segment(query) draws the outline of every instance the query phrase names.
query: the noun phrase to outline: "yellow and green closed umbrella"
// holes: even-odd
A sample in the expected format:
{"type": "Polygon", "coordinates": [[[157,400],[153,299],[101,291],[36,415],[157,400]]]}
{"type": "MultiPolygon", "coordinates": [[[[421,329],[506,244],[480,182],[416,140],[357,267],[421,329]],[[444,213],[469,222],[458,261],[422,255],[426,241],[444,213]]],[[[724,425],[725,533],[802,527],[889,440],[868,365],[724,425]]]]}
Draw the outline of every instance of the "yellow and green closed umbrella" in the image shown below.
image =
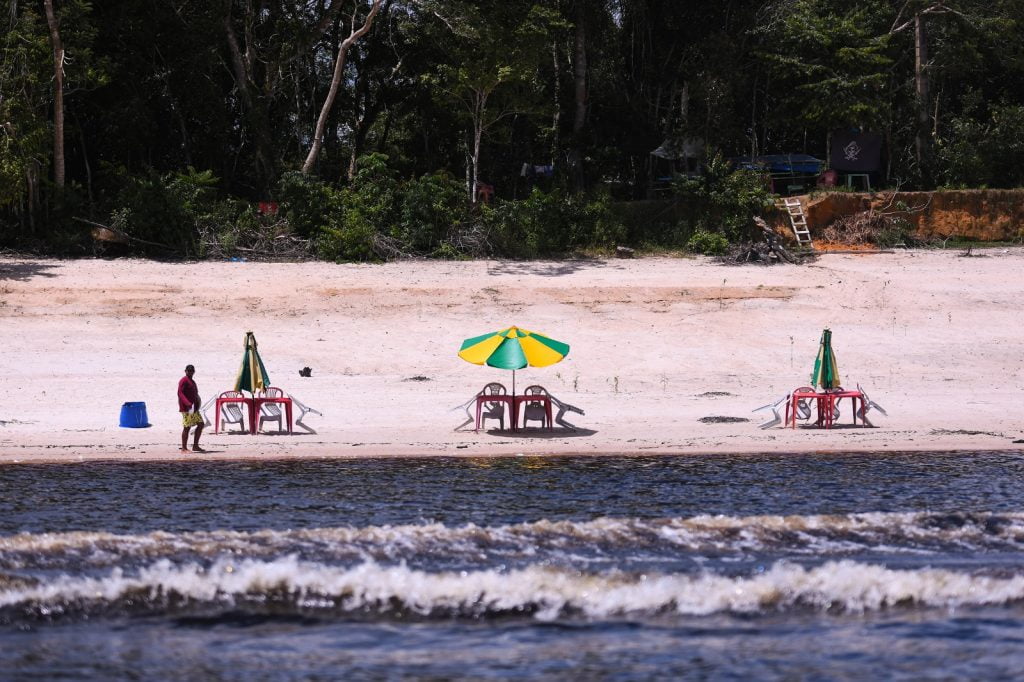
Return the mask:
{"type": "Polygon", "coordinates": [[[841,382],[835,356],[831,344],[831,333],[830,329],[824,329],[822,335],[818,355],[816,359],[811,379],[811,386],[819,386],[823,389],[833,389],[841,386],[841,382]]]}
{"type": "Polygon", "coordinates": [[[253,394],[270,386],[270,379],[258,352],[254,334],[250,331],[246,335],[244,356],[236,379],[234,391],[247,391],[253,394]]]}
{"type": "Polygon", "coordinates": [[[467,339],[463,342],[458,355],[469,363],[513,370],[513,396],[515,392],[515,370],[527,367],[542,367],[554,364],[562,360],[568,353],[570,349],[569,345],[550,338],[542,334],[513,326],[503,330],[467,339]]]}

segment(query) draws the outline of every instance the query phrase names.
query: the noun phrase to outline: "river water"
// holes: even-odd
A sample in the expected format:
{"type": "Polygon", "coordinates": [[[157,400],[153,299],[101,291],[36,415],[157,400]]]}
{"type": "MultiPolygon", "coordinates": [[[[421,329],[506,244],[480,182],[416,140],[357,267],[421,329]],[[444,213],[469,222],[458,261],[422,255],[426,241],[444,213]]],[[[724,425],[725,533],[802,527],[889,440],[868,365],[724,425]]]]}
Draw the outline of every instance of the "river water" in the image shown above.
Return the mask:
{"type": "Polygon", "coordinates": [[[0,466],[0,679],[304,680],[309,679],[993,679],[1018,677],[1024,666],[1024,452],[909,453],[475,459],[463,458],[18,465],[0,466]]]}

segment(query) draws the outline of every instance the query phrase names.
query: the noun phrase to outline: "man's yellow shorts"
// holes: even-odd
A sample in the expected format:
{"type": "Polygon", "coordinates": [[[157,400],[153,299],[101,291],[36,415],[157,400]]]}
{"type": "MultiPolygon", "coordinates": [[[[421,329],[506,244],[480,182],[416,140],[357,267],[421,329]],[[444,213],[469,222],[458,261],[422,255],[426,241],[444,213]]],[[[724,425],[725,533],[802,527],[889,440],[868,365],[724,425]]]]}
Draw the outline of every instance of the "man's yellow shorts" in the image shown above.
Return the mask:
{"type": "Polygon", "coordinates": [[[182,423],[185,428],[204,424],[204,420],[201,414],[197,412],[182,412],[182,423]]]}

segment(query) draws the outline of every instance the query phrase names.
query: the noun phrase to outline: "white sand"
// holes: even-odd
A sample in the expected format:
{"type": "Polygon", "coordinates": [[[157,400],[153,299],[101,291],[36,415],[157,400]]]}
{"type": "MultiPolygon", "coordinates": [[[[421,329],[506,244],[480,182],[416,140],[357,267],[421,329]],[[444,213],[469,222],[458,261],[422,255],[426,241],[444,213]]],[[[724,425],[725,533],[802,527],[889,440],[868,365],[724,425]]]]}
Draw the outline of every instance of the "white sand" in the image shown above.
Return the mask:
{"type": "Polygon", "coordinates": [[[1024,249],[997,249],[968,259],[955,252],[906,251],[892,255],[827,255],[811,266],[727,267],[700,258],[558,262],[412,262],[382,265],[219,263],[171,264],[132,260],[31,261],[0,258],[0,462],[179,459],[180,422],[174,393],[185,363],[193,363],[203,400],[233,387],[246,330],[254,331],[273,383],[324,413],[304,420],[317,433],[282,435],[203,434],[208,458],[556,454],[862,451],[1022,449],[1024,391],[1024,249]],[[465,413],[451,410],[490,381],[512,382],[510,372],[467,364],[456,356],[461,340],[512,324],[543,332],[573,346],[562,364],[517,372],[517,388],[540,382],[562,400],[585,409],[586,416],[567,415],[579,432],[455,432],[465,413]],[[757,429],[769,413],[750,411],[808,382],[822,327],[831,327],[844,386],[862,385],[890,416],[871,412],[876,428],[850,428],[848,407],[837,428],[757,429]],[[125,401],[146,402],[150,429],[119,428],[120,407],[125,401]],[[701,417],[747,417],[748,423],[701,423],[701,417]],[[312,367],[312,378],[298,376],[303,366],[312,367]]]}

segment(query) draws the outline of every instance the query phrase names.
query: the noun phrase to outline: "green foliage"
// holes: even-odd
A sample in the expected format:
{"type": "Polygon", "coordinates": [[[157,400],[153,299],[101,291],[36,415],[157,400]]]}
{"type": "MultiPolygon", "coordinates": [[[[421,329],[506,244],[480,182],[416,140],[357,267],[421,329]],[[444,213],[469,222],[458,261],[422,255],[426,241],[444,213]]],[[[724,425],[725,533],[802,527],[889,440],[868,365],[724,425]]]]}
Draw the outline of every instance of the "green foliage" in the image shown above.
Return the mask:
{"type": "Polygon", "coordinates": [[[373,246],[376,234],[389,234],[394,224],[398,200],[398,185],[387,163],[388,157],[377,152],[358,159],[359,169],[351,185],[340,192],[340,204],[338,214],[331,217],[321,229],[321,235],[318,241],[318,251],[322,256],[339,261],[366,261],[375,259],[373,246]]]}
{"type": "Polygon", "coordinates": [[[111,224],[136,239],[164,245],[172,249],[183,251],[186,255],[197,253],[197,237],[201,228],[216,224],[224,219],[226,206],[218,201],[216,189],[218,179],[209,171],[197,171],[190,167],[185,172],[160,174],[152,171],[145,176],[131,178],[118,197],[117,206],[111,217],[111,224]]]}
{"type": "Polygon", "coordinates": [[[589,199],[581,195],[571,195],[559,190],[547,193],[535,188],[526,199],[514,201],[499,201],[494,207],[484,207],[483,216],[500,251],[505,254],[517,257],[531,257],[564,254],[583,247],[612,245],[626,233],[623,225],[611,210],[610,201],[606,194],[589,199]]]}
{"type": "Polygon", "coordinates": [[[451,247],[442,243],[454,227],[463,222],[467,218],[465,192],[462,184],[450,177],[447,173],[440,172],[422,176],[405,184],[403,188],[399,219],[394,235],[418,253],[430,253],[442,246],[451,247]]]}
{"type": "Polygon", "coordinates": [[[291,171],[283,174],[278,183],[276,194],[279,201],[279,209],[297,235],[307,238],[316,237],[333,225],[342,209],[342,200],[339,191],[320,179],[297,171],[291,171]]]}
{"type": "Polygon", "coordinates": [[[686,248],[691,251],[706,255],[719,255],[724,254],[729,245],[729,240],[722,234],[718,232],[710,232],[704,229],[697,229],[687,242],[686,248]]]}
{"type": "Polygon", "coordinates": [[[1001,187],[1024,185],[1021,141],[1024,137],[1024,49],[1021,0],[860,0],[760,0],[756,2],[541,2],[537,0],[419,0],[413,3],[384,3],[370,32],[350,47],[341,89],[330,114],[315,177],[276,172],[300,166],[306,157],[349,9],[336,2],[131,3],[66,0],[56,3],[64,46],[66,188],[52,186],[54,142],[53,53],[41,3],[11,2],[0,30],[0,217],[5,243],[74,250],[82,226],[68,224],[71,215],[111,215],[138,237],[169,242],[192,254],[223,237],[223,249],[269,226],[251,212],[252,203],[274,195],[295,235],[315,241],[325,259],[366,259],[400,253],[452,257],[464,253],[551,254],[615,243],[684,247],[697,229],[737,239],[758,206],[756,181],[712,168],[709,177],[680,182],[671,209],[651,205],[621,212],[646,218],[631,221],[628,235],[611,215],[606,197],[588,195],[588,188],[612,186],[619,201],[650,198],[651,150],[665,139],[697,139],[727,155],[804,152],[824,158],[830,129],[853,126],[885,134],[886,184],[925,189],[936,185],[1001,187]],[[919,107],[914,90],[914,15],[924,11],[929,98],[919,107]],[[466,174],[496,187],[494,204],[472,215],[462,198],[466,174]],[[554,164],[554,176],[533,179],[543,192],[525,196],[522,165],[554,164]],[[186,167],[202,168],[221,179],[217,192],[200,192],[186,167]],[[355,180],[347,180],[348,158],[383,151],[389,158],[363,157],[355,180]],[[577,37],[587,58],[577,58],[577,37]]]}
{"type": "Polygon", "coordinates": [[[891,23],[884,5],[873,3],[838,3],[833,0],[794,0],[775,4],[768,21],[754,31],[767,39],[758,51],[774,78],[773,88],[792,92],[792,96],[782,98],[774,116],[812,126],[824,131],[840,125],[882,125],[888,110],[887,72],[894,60],[887,50],[891,37],[886,30],[891,23]]]}
{"type": "Polygon", "coordinates": [[[698,244],[704,244],[708,241],[706,237],[698,237],[697,232],[720,234],[728,243],[749,238],[753,218],[772,207],[774,198],[762,173],[744,170],[732,170],[728,162],[719,154],[708,160],[701,175],[696,177],[680,176],[674,181],[674,188],[677,195],[687,208],[685,221],[687,229],[680,229],[681,234],[692,233],[698,244]]]}
{"type": "Polygon", "coordinates": [[[945,186],[958,187],[1024,187],[1024,167],[1019,163],[1024,154],[1024,105],[1001,104],[992,107],[987,117],[956,116],[951,122],[946,133],[937,141],[936,150],[940,170],[940,179],[945,186]]]}
{"type": "Polygon", "coordinates": [[[40,160],[49,157],[52,140],[48,119],[48,108],[51,97],[48,88],[53,74],[52,57],[46,31],[46,22],[29,4],[18,22],[12,22],[0,43],[0,206],[12,204],[24,196],[26,189],[26,172],[31,168],[40,169],[40,160]]]}

